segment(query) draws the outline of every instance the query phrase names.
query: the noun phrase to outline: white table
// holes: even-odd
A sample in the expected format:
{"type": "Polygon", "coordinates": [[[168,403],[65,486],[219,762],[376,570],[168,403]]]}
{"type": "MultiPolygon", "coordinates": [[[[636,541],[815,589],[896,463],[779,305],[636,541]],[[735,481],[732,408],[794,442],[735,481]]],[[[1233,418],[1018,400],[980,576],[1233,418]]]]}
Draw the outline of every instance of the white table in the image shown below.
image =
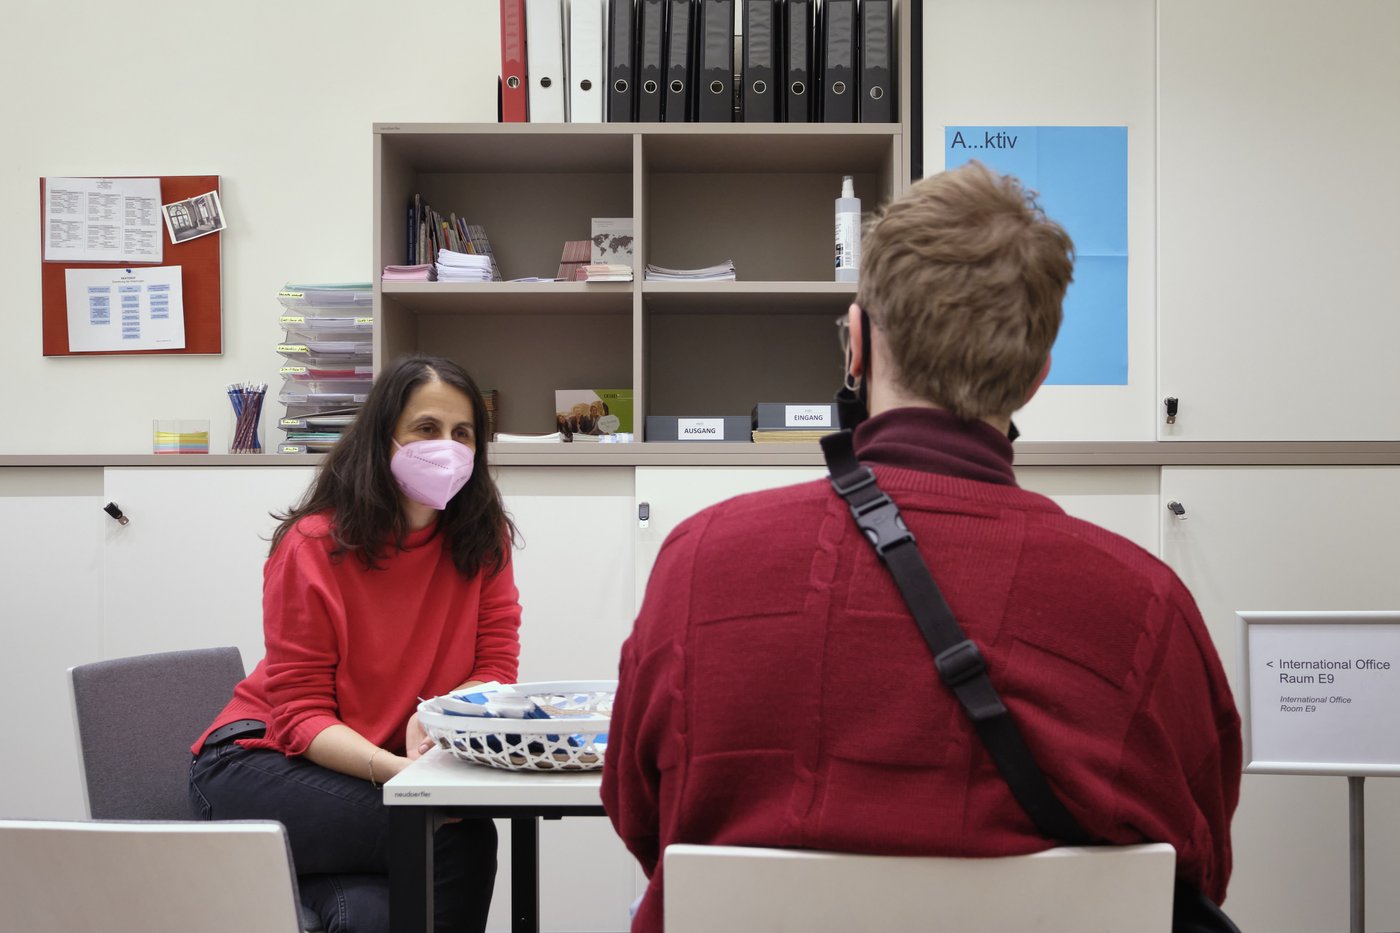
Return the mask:
{"type": "Polygon", "coordinates": [[[450,808],[450,815],[471,818],[508,818],[511,822],[511,926],[513,933],[537,933],[539,926],[538,863],[538,821],[542,818],[606,815],[600,799],[601,771],[577,772],[506,771],[459,761],[447,752],[435,747],[383,786],[383,800],[390,810],[390,887],[391,933],[433,933],[433,830],[440,811],[450,808]]]}

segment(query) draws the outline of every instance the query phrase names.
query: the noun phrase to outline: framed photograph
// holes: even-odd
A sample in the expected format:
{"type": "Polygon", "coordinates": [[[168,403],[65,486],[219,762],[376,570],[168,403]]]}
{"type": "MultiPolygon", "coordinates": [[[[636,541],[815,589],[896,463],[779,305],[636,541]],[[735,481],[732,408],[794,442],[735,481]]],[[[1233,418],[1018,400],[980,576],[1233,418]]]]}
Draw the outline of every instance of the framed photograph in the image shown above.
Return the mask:
{"type": "Polygon", "coordinates": [[[197,196],[163,205],[162,210],[172,243],[181,243],[223,230],[226,224],[217,190],[211,191],[197,196]]]}

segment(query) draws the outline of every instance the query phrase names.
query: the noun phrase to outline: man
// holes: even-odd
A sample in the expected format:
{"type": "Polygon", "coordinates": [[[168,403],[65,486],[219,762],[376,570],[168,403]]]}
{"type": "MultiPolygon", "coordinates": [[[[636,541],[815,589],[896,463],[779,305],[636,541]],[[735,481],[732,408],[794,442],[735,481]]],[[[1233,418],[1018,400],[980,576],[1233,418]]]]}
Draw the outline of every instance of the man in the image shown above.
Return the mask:
{"type": "MultiPolygon", "coordinates": [[[[1072,268],[1072,243],[1016,183],[974,163],[920,182],[888,207],[863,240],[862,278],[848,317],[847,385],[858,385],[871,416],[854,431],[855,452],[897,504],[957,621],[983,652],[990,677],[1056,793],[1088,834],[1110,844],[1168,841],[1178,852],[1178,875],[1220,903],[1231,871],[1229,824],[1238,799],[1241,753],[1238,715],[1216,652],[1189,592],[1164,563],[1117,535],[1066,515],[1052,501],[1016,486],[1009,420],[1044,381],[1072,268]]],[[[952,692],[938,679],[932,657],[891,577],[828,482],[816,482],[731,499],[680,524],[660,551],[634,631],[624,646],[602,796],[617,830],[651,880],[632,927],[640,933],[662,929],[662,853],[670,843],[770,846],[885,854],[983,856],[1023,854],[1051,847],[1007,787],[952,692]]]]}

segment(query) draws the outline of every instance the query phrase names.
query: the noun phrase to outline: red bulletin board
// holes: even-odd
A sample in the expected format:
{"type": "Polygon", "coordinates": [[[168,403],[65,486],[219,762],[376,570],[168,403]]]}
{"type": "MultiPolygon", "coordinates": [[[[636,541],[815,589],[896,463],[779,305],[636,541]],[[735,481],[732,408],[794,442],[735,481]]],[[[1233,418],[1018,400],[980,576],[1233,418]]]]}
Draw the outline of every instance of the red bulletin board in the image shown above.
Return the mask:
{"type": "MultiPolygon", "coordinates": [[[[93,351],[69,351],[65,271],[70,268],[96,269],[129,267],[132,263],[42,261],[42,341],[44,356],[72,356],[154,354],[218,354],[222,352],[221,325],[221,286],[220,233],[213,233],[178,244],[171,243],[166,232],[161,266],[180,266],[183,289],[185,347],[180,349],[93,351]]],[[[219,190],[219,175],[203,176],[160,176],[161,203],[166,204],[219,190]]],[[[44,225],[45,182],[40,178],[40,217],[41,257],[44,225]]]]}

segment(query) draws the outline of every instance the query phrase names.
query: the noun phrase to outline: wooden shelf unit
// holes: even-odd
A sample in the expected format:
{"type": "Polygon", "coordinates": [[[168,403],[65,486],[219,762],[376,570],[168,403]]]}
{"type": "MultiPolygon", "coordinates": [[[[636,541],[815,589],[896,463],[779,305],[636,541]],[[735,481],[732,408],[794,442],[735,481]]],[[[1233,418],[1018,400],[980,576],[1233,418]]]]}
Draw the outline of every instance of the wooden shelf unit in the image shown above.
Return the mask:
{"type": "Polygon", "coordinates": [[[902,124],[736,124],[525,124],[375,125],[374,235],[376,268],[405,261],[407,220],[414,193],[437,210],[485,227],[504,277],[553,276],[565,241],[589,238],[592,217],[633,217],[635,282],[616,283],[376,283],[375,366],[414,350],[446,356],[460,362],[483,387],[500,391],[499,430],[511,433],[552,432],[555,388],[633,388],[635,433],[642,440],[646,415],[747,415],[758,401],[827,400],[838,386],[841,362],[833,323],[855,297],[854,284],[833,282],[832,211],[844,175],[852,175],[865,211],[873,211],[907,186],[907,147],[902,124]],[[646,282],[640,274],[646,263],[675,267],[705,267],[728,259],[735,261],[739,282],[646,282]]]}

